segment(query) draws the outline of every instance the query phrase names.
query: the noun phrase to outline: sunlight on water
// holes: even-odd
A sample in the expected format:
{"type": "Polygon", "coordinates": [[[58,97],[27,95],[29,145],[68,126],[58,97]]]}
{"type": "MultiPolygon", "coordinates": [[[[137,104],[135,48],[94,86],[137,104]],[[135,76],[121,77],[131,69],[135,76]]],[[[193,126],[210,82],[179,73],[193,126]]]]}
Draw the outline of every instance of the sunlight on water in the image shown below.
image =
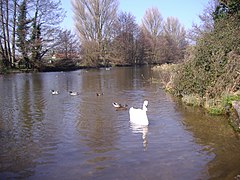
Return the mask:
{"type": "Polygon", "coordinates": [[[207,179],[211,178],[222,179],[232,179],[240,173],[240,163],[239,138],[232,130],[224,117],[211,117],[196,108],[184,106],[163,91],[158,84],[152,83],[151,79],[158,76],[153,73],[149,67],[142,68],[138,67],[132,68],[127,67],[123,68],[113,68],[108,71],[104,69],[81,70],[72,72],[65,72],[43,73],[0,75],[0,139],[1,143],[0,152],[0,179],[14,178],[45,179],[185,179],[207,179]],[[147,111],[150,126],[137,126],[130,123],[128,110],[116,111],[111,102],[127,104],[129,108],[133,106],[140,109],[145,98],[150,102],[147,111]],[[69,96],[69,91],[78,91],[78,96],[69,96]],[[51,89],[60,91],[58,95],[51,95],[51,89]]]}

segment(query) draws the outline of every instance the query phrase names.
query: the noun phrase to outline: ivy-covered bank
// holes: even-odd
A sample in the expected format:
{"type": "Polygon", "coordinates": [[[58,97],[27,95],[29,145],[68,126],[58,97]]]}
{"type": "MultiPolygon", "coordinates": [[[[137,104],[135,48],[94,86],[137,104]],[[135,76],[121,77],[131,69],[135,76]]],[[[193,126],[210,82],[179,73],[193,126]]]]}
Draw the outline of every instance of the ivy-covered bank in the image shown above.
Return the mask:
{"type": "Polygon", "coordinates": [[[235,128],[240,129],[239,125],[240,105],[240,12],[240,4],[238,3],[237,13],[227,14],[224,16],[215,20],[214,28],[212,31],[206,32],[198,39],[195,46],[189,47],[183,62],[179,64],[165,65],[154,67],[153,70],[157,70],[159,72],[161,81],[164,88],[177,96],[181,97],[183,101],[190,105],[204,107],[209,113],[217,115],[227,114],[232,116],[233,122],[235,128]]]}
{"type": "MultiPolygon", "coordinates": [[[[176,80],[179,80],[179,74],[185,64],[185,63],[181,64],[165,64],[160,66],[156,66],[152,68],[152,70],[158,73],[162,89],[163,88],[168,92],[169,92],[175,96],[179,97],[185,103],[190,106],[198,106],[203,108],[209,113],[213,115],[225,115],[229,117],[229,121],[230,123],[236,131],[240,131],[240,90],[236,88],[236,91],[222,91],[222,94],[219,96],[212,97],[207,93],[203,95],[196,93],[184,93],[178,90],[176,80]]],[[[182,83],[185,83],[183,82],[186,79],[182,79],[182,83]]]]}
{"type": "Polygon", "coordinates": [[[197,39],[196,44],[187,48],[183,62],[179,64],[169,65],[163,65],[152,69],[159,71],[161,81],[165,89],[171,92],[175,95],[181,97],[183,101],[190,105],[201,106],[205,108],[209,113],[218,115],[222,114],[226,114],[230,115],[235,128],[239,130],[240,100],[240,20],[240,2],[235,0],[231,0],[227,1],[220,1],[214,12],[212,12],[213,24],[212,29],[202,32],[197,39]]]}

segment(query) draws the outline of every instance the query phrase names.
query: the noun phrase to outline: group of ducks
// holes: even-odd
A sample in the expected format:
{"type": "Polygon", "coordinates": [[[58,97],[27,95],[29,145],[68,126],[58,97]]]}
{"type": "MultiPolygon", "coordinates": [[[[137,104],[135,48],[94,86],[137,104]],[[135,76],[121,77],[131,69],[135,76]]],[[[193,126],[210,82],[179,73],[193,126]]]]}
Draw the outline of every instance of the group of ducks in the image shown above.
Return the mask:
{"type": "MultiPolygon", "coordinates": [[[[79,92],[71,91],[67,92],[70,94],[68,95],[75,96],[79,95],[79,92]]],[[[51,90],[51,94],[54,95],[58,95],[59,93],[59,91],[55,90],[51,90]]],[[[97,96],[101,96],[105,93],[96,93],[97,96]]]]}
{"type": "MultiPolygon", "coordinates": [[[[76,96],[80,94],[78,92],[70,91],[69,90],[69,94],[72,96],[76,96]]],[[[51,90],[52,95],[58,95],[59,93],[59,91],[55,90],[51,90]]]]}
{"type": "MultiPolygon", "coordinates": [[[[147,116],[147,112],[148,102],[146,99],[143,103],[143,105],[142,109],[139,109],[132,107],[129,109],[130,122],[134,123],[135,124],[142,125],[146,126],[149,125],[148,117],[147,116]]],[[[119,103],[115,102],[112,103],[112,104],[117,111],[122,110],[126,110],[128,109],[128,105],[127,104],[123,105],[119,103]]],[[[78,92],[70,91],[69,92],[69,93],[72,96],[80,95],[79,94],[78,92]]],[[[55,90],[51,90],[52,95],[58,95],[59,93],[59,91],[55,90]]],[[[96,93],[97,96],[101,96],[104,94],[102,93],[96,93]]]]}

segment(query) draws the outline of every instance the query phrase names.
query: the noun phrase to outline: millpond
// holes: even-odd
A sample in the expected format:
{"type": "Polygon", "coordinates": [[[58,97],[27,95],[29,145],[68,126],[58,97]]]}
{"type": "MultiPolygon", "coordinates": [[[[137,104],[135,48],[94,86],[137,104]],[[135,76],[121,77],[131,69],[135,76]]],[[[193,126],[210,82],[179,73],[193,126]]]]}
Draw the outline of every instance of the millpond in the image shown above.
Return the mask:
{"type": "Polygon", "coordinates": [[[95,179],[99,180],[112,179],[134,179],[138,180],[145,179],[175,180],[224,179],[240,179],[240,143],[239,136],[230,126],[226,117],[216,116],[210,116],[201,109],[196,107],[187,107],[160,88],[158,81],[159,75],[151,70],[149,66],[142,67],[118,67],[72,71],[68,72],[26,73],[0,75],[0,179],[77,179],[95,179]],[[137,126],[129,122],[129,114],[128,110],[117,111],[112,105],[114,101],[132,107],[141,108],[144,100],[149,101],[147,114],[149,121],[149,126],[137,126]],[[76,91],[79,95],[71,96],[68,91],[76,91]],[[56,90],[60,93],[53,96],[50,90],[56,90]]]}

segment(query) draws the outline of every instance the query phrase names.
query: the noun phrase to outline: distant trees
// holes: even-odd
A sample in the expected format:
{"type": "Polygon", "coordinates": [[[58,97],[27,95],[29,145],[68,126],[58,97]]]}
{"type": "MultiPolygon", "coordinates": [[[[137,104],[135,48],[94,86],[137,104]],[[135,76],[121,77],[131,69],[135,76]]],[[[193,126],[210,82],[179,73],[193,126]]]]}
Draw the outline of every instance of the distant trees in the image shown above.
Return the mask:
{"type": "Polygon", "coordinates": [[[121,12],[113,25],[114,37],[111,44],[111,57],[114,61],[115,63],[124,64],[132,64],[136,63],[137,55],[137,47],[136,40],[139,32],[139,28],[135,21],[135,17],[129,13],[127,13],[121,12]]]}
{"type": "Polygon", "coordinates": [[[157,8],[151,8],[147,10],[143,18],[141,27],[137,25],[135,17],[129,13],[122,12],[117,15],[117,10],[118,4],[116,0],[74,0],[72,4],[74,9],[76,27],[81,43],[81,52],[83,63],[86,65],[106,65],[110,62],[116,64],[128,64],[151,63],[178,62],[177,61],[183,58],[183,53],[187,44],[185,39],[186,32],[177,19],[171,18],[166,20],[166,24],[157,8]]]}
{"type": "Polygon", "coordinates": [[[31,0],[33,1],[25,0],[0,0],[0,23],[1,27],[0,46],[0,59],[2,63],[2,66],[9,68],[10,67],[14,67],[17,57],[21,59],[21,60],[26,66],[28,68],[38,69],[40,66],[42,57],[52,48],[57,44],[54,44],[54,40],[57,35],[58,31],[58,27],[64,16],[64,12],[61,6],[60,0],[31,0]]]}
{"type": "Polygon", "coordinates": [[[59,25],[62,21],[64,17],[64,12],[61,6],[61,1],[59,0],[36,0],[32,1],[32,7],[29,7],[30,12],[34,13],[33,14],[31,25],[29,41],[32,43],[30,43],[31,55],[31,62],[30,60],[31,65],[34,68],[38,69],[41,63],[41,60],[44,55],[51,49],[56,45],[54,40],[58,36],[59,30],[59,25]]]}
{"type": "Polygon", "coordinates": [[[11,0],[13,1],[5,0],[0,0],[0,62],[0,68],[3,67],[12,67],[15,60],[15,40],[16,28],[17,10],[17,6],[18,0],[11,0]]]}
{"type": "Polygon", "coordinates": [[[191,30],[189,30],[188,35],[187,34],[189,40],[192,42],[196,42],[198,38],[202,37],[204,33],[206,33],[210,32],[214,30],[214,21],[213,12],[217,9],[215,8],[219,5],[219,1],[217,0],[211,0],[213,1],[209,1],[206,7],[204,8],[202,13],[198,16],[200,20],[200,24],[196,24],[194,23],[191,30]]]}
{"type": "Polygon", "coordinates": [[[80,44],[79,40],[76,35],[77,34],[72,33],[71,30],[61,30],[57,39],[56,47],[54,47],[54,55],[57,54],[61,54],[61,57],[65,59],[75,59],[79,56],[80,50],[80,44]]]}
{"type": "Polygon", "coordinates": [[[158,9],[156,8],[149,8],[151,9],[147,9],[144,16],[142,20],[142,24],[143,32],[145,36],[149,41],[149,42],[151,45],[150,49],[149,47],[150,52],[148,52],[148,58],[150,62],[156,62],[154,63],[160,62],[159,57],[159,47],[160,49],[159,42],[159,38],[163,31],[163,19],[158,9]]]}
{"type": "Polygon", "coordinates": [[[164,44],[160,50],[161,58],[163,62],[175,63],[180,61],[183,60],[186,47],[187,47],[188,43],[186,39],[186,33],[185,29],[181,24],[177,18],[172,17],[168,17],[166,21],[164,23],[164,29],[163,34],[161,37],[162,40],[165,45],[164,44]]]}
{"type": "Polygon", "coordinates": [[[158,9],[154,8],[149,8],[146,12],[143,18],[142,23],[143,33],[145,41],[148,41],[148,44],[146,53],[148,57],[148,61],[154,63],[172,63],[177,62],[182,59],[183,59],[183,55],[187,45],[186,36],[186,32],[184,28],[180,23],[177,18],[169,17],[164,21],[158,9]]]}
{"type": "Polygon", "coordinates": [[[40,70],[43,63],[43,58],[45,55],[60,54],[65,59],[71,59],[77,56],[80,60],[82,66],[105,66],[110,64],[125,65],[131,65],[135,64],[176,62],[182,59],[187,44],[185,38],[185,31],[183,27],[176,18],[167,18],[165,21],[157,8],[151,8],[146,11],[140,26],[136,23],[135,17],[132,14],[124,12],[118,12],[118,0],[72,0],[72,4],[74,12],[74,16],[76,31],[76,35],[69,30],[64,30],[58,27],[60,23],[63,19],[65,14],[61,7],[60,0],[0,0],[0,67],[10,68],[21,62],[26,68],[40,70]]]}
{"type": "Polygon", "coordinates": [[[117,15],[118,1],[116,0],[73,0],[72,2],[74,13],[75,24],[80,40],[82,44],[82,55],[85,60],[86,65],[94,65],[105,64],[107,60],[109,43],[112,37],[112,26],[115,20],[117,15]],[[86,47],[90,47],[94,47],[89,49],[86,47]]]}

